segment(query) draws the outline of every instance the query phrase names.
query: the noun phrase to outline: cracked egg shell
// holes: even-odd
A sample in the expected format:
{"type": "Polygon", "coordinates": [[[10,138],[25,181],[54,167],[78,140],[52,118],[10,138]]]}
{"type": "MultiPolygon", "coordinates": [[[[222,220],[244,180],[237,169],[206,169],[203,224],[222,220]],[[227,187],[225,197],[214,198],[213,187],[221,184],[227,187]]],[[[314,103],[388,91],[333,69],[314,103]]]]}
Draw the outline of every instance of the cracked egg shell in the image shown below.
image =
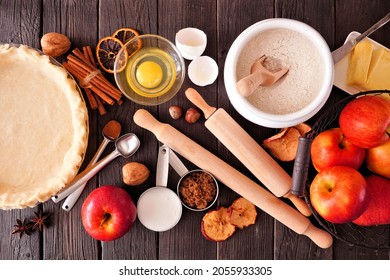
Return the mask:
{"type": "Polygon", "coordinates": [[[191,62],[188,67],[188,75],[190,79],[195,85],[202,86],[206,86],[211,84],[217,79],[218,75],[218,66],[214,59],[208,56],[200,56],[191,62]]]}
{"type": "Polygon", "coordinates": [[[176,47],[177,47],[184,58],[188,60],[192,60],[202,55],[205,50],[207,43],[207,37],[205,33],[200,29],[194,28],[188,27],[190,28],[185,28],[180,30],[176,33],[175,40],[176,47]]]}

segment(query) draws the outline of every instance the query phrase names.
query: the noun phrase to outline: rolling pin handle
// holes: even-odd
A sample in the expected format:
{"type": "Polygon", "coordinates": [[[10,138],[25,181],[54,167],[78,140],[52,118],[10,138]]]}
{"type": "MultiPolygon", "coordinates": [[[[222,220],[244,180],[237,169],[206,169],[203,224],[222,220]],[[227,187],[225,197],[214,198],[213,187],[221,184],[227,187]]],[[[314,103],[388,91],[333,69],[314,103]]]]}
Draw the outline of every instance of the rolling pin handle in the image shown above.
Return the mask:
{"type": "Polygon", "coordinates": [[[324,230],[320,229],[316,227],[312,224],[309,224],[307,229],[306,230],[303,234],[310,238],[315,244],[321,248],[326,249],[331,247],[333,243],[333,238],[331,234],[324,230]]]}
{"type": "Polygon", "coordinates": [[[199,92],[192,88],[188,88],[185,92],[185,94],[188,100],[190,101],[196,106],[200,109],[201,109],[204,114],[205,118],[206,119],[207,119],[217,110],[216,108],[209,105],[208,105],[199,92]]]}
{"type": "Polygon", "coordinates": [[[310,151],[312,139],[304,137],[300,137],[293,169],[291,193],[299,197],[304,197],[304,190],[307,180],[310,161],[310,151]]]}

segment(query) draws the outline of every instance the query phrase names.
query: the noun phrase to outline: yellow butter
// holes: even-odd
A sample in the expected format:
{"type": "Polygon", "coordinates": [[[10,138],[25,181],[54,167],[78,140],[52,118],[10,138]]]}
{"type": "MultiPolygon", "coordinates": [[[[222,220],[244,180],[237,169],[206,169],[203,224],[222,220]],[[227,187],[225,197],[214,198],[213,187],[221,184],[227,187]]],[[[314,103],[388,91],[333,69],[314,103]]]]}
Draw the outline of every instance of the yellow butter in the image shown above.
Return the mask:
{"type": "Polygon", "coordinates": [[[369,68],[367,81],[361,86],[367,90],[386,89],[390,89],[390,51],[383,48],[380,48],[373,51],[370,66],[369,68]]]}
{"type": "Polygon", "coordinates": [[[351,54],[350,59],[347,75],[346,83],[351,86],[358,87],[362,87],[365,83],[367,79],[373,50],[373,44],[366,40],[358,43],[355,47],[351,54]]]}

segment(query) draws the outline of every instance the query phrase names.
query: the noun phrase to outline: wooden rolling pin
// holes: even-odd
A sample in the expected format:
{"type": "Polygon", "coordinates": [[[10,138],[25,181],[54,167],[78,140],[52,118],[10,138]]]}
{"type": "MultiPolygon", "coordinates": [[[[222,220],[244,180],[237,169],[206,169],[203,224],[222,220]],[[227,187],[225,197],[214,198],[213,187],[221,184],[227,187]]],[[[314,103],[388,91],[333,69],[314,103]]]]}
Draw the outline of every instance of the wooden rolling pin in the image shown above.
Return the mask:
{"type": "Polygon", "coordinates": [[[165,123],[160,122],[144,109],[140,109],[134,113],[134,122],[138,125],[152,132],[157,138],[161,142],[167,145],[172,149],[197,166],[210,172],[221,182],[240,195],[246,198],[265,212],[297,233],[308,236],[316,245],[322,248],[327,248],[331,246],[333,240],[331,235],[327,232],[314,226],[307,217],[304,216],[294,208],[290,206],[235,169],[219,158],[192,140],[170,125],[165,123]]]}
{"type": "Polygon", "coordinates": [[[306,216],[310,216],[311,212],[304,200],[297,197],[290,192],[292,184],[292,177],[256,142],[223,108],[217,109],[208,105],[198,92],[192,88],[188,88],[185,93],[188,99],[195,105],[203,111],[206,119],[205,125],[229,151],[233,153],[249,170],[259,180],[277,197],[284,197],[290,200],[301,213],[306,216]]]}

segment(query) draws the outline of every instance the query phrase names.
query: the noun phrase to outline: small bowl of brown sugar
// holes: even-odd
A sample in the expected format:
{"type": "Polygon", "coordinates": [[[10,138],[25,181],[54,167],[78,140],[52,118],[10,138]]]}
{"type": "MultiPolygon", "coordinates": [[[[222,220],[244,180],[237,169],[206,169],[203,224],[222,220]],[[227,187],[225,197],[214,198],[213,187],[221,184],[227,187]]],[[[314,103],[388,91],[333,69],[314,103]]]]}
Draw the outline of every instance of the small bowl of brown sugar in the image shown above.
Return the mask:
{"type": "Polygon", "coordinates": [[[196,169],[188,172],[179,180],[177,190],[179,196],[181,200],[183,205],[187,208],[194,211],[203,211],[208,209],[214,204],[217,199],[219,193],[219,189],[218,184],[215,178],[208,172],[200,169],[196,169]]]}

